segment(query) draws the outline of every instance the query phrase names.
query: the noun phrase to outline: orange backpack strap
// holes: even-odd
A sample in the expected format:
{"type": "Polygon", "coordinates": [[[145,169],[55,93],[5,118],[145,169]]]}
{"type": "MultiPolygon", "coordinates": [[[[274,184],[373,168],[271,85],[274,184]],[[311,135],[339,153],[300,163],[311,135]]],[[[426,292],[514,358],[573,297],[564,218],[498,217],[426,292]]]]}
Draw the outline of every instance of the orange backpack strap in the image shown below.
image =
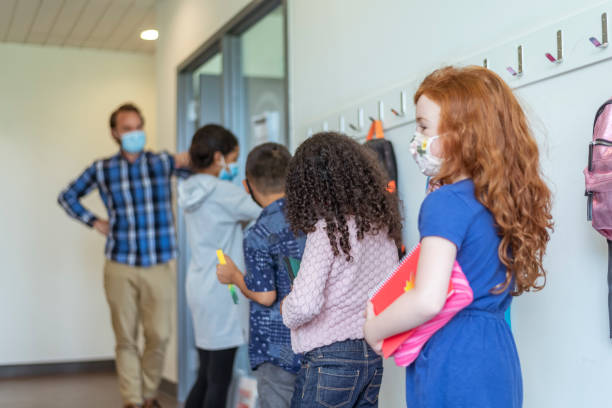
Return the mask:
{"type": "Polygon", "coordinates": [[[368,133],[366,140],[368,141],[372,140],[375,136],[378,140],[384,138],[384,132],[383,128],[382,121],[378,120],[373,120],[368,133]]]}

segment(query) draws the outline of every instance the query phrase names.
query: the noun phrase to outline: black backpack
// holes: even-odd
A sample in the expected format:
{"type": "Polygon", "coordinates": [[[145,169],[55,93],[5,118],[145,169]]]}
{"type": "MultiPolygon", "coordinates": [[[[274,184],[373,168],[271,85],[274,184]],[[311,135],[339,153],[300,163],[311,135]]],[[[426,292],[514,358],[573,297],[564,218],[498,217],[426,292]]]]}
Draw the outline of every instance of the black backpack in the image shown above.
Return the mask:
{"type": "Polygon", "coordinates": [[[386,171],[387,177],[387,187],[388,191],[396,193],[398,177],[397,164],[393,146],[391,142],[384,138],[384,134],[382,126],[382,122],[378,120],[374,120],[370,128],[365,145],[374,151],[377,155],[381,164],[386,171]]]}
{"type": "MultiPolygon", "coordinates": [[[[389,192],[397,194],[398,178],[397,162],[392,143],[388,140],[384,138],[384,133],[381,120],[373,120],[364,145],[371,149],[377,154],[379,161],[386,172],[387,178],[387,189],[389,192]]],[[[400,259],[406,254],[405,247],[406,246],[402,245],[398,252],[398,254],[400,259]]]]}

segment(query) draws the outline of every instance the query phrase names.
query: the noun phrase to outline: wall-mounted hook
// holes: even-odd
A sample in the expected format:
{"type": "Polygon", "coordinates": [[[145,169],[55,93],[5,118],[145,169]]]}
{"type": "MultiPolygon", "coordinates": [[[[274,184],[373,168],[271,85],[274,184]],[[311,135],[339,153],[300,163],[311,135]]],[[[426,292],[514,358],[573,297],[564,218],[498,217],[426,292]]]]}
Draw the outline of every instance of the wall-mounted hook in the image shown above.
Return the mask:
{"type": "Polygon", "coordinates": [[[407,111],[406,97],[406,93],[407,92],[403,91],[400,94],[400,110],[398,111],[393,108],[391,108],[391,112],[395,115],[399,117],[401,117],[405,116],[407,111]]]}
{"type": "Polygon", "coordinates": [[[329,125],[327,121],[324,121],[322,126],[322,130],[326,132],[329,131],[329,125]]]}
{"type": "Polygon", "coordinates": [[[345,120],[344,116],[340,116],[339,119],[339,131],[343,133],[347,130],[344,129],[346,128],[345,124],[345,120]]]}
{"type": "Polygon", "coordinates": [[[546,58],[551,62],[556,63],[561,63],[563,60],[563,47],[562,34],[562,30],[558,30],[556,35],[557,41],[557,57],[555,58],[552,54],[548,53],[545,54],[546,58]]]}
{"type": "Polygon", "coordinates": [[[312,128],[308,128],[307,133],[307,137],[311,137],[314,133],[312,128]]]}
{"type": "Polygon", "coordinates": [[[516,70],[515,71],[513,67],[509,66],[506,68],[508,72],[514,76],[520,77],[523,73],[523,49],[522,45],[519,45],[517,49],[517,55],[518,69],[516,70]]]}
{"type": "Polygon", "coordinates": [[[355,131],[360,131],[363,129],[364,125],[364,112],[363,108],[359,108],[358,113],[358,123],[357,125],[351,124],[353,123],[349,124],[349,126],[350,128],[355,131]]]}
{"type": "MultiPolygon", "coordinates": [[[[379,121],[383,121],[384,117],[384,105],[383,101],[378,101],[378,119],[379,121]]],[[[371,122],[376,122],[374,121],[378,120],[371,116],[368,117],[371,122]]]]}
{"type": "Polygon", "coordinates": [[[488,60],[486,57],[483,61],[483,67],[488,69],[489,63],[488,65],[488,60]]]}
{"type": "Polygon", "coordinates": [[[601,24],[602,38],[601,42],[595,37],[590,37],[589,39],[594,46],[598,48],[604,48],[608,46],[608,36],[607,17],[607,13],[603,13],[601,16],[601,24]]]}

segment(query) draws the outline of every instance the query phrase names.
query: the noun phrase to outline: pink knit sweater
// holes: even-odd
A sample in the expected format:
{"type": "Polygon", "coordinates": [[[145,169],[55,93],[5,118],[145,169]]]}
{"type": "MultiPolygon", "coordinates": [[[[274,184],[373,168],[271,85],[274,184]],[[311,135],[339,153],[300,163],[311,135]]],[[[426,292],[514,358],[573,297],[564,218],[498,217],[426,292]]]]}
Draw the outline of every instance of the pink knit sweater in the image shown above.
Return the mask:
{"type": "Polygon", "coordinates": [[[325,228],[325,222],[321,219],[316,225],[316,230],[308,235],[300,269],[291,292],[284,300],[282,308],[282,315],[285,325],[291,329],[292,350],[297,353],[303,353],[322,346],[349,339],[360,339],[364,337],[363,329],[368,293],[398,264],[398,254],[394,241],[388,237],[386,233],[365,236],[363,240],[357,240],[354,220],[349,221],[351,252],[354,261],[347,263],[345,255],[341,250],[339,256],[334,257],[325,228]]]}

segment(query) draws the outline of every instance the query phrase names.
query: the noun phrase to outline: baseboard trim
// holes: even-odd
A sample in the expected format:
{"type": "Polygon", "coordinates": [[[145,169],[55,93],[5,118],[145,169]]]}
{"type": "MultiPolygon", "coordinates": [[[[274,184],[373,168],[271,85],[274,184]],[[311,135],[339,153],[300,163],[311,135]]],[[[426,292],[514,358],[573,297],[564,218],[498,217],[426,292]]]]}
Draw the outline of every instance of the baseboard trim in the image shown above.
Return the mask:
{"type": "Polygon", "coordinates": [[[159,390],[161,392],[176,399],[178,394],[178,387],[177,383],[171,381],[164,378],[163,378],[160,385],[159,390]]]}
{"type": "Polygon", "coordinates": [[[114,360],[100,360],[96,361],[86,361],[74,362],[52,363],[26,364],[12,365],[0,365],[0,378],[9,378],[33,376],[58,375],[63,374],[77,374],[88,373],[111,372],[115,372],[115,364],[114,360]]]}

